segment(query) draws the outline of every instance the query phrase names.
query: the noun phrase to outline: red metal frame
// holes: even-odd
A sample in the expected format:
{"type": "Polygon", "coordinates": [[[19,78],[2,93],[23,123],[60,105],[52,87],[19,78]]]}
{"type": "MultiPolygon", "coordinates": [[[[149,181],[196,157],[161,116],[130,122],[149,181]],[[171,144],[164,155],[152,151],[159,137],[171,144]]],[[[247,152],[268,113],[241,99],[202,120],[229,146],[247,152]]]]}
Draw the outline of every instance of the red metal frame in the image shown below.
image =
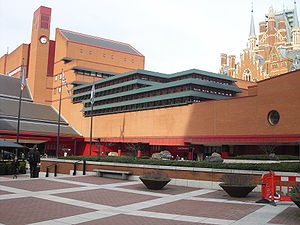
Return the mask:
{"type": "Polygon", "coordinates": [[[291,191],[292,191],[293,186],[297,185],[295,184],[300,184],[300,176],[281,176],[277,175],[272,171],[271,171],[267,174],[262,175],[262,186],[261,195],[263,199],[267,199],[272,201],[276,200],[283,201],[292,201],[291,198],[293,196],[291,191]]]}

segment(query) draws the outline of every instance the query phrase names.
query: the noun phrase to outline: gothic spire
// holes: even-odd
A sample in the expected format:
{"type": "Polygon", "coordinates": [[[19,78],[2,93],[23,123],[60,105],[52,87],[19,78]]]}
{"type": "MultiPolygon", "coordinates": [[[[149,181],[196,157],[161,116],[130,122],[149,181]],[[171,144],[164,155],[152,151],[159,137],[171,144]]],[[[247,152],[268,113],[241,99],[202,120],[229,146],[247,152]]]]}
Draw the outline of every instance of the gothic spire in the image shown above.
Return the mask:
{"type": "Polygon", "coordinates": [[[255,36],[255,29],[254,25],[253,10],[253,1],[252,3],[251,16],[250,31],[249,36],[252,37],[250,36],[255,36]]]}

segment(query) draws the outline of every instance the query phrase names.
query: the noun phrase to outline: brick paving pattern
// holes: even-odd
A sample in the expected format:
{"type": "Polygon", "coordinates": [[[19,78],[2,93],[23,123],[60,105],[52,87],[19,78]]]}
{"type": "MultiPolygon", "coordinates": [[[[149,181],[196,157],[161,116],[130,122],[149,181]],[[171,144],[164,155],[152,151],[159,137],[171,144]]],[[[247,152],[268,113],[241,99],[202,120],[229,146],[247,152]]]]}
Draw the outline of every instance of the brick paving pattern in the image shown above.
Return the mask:
{"type": "Polygon", "coordinates": [[[56,194],[56,196],[84,201],[99,204],[113,206],[121,206],[143,201],[154,199],[157,197],[130,193],[125,193],[118,191],[113,190],[97,189],[99,190],[82,191],[60,194],[56,194]]]}
{"type": "Polygon", "coordinates": [[[148,189],[143,185],[139,184],[135,184],[135,185],[122,186],[122,188],[130,189],[134,190],[150,192],[158,193],[167,194],[175,195],[184,193],[196,190],[199,190],[199,188],[185,187],[178,188],[178,186],[172,185],[168,185],[163,188],[164,189],[158,190],[152,190],[148,189]]]}
{"type": "Polygon", "coordinates": [[[93,211],[93,210],[80,207],[77,207],[66,204],[60,203],[39,199],[32,197],[22,198],[4,200],[0,200],[1,209],[0,212],[0,222],[4,224],[11,225],[18,225],[25,224],[47,220],[84,213],[93,211]]]}
{"type": "Polygon", "coordinates": [[[54,181],[37,179],[35,178],[36,179],[24,180],[20,180],[8,181],[4,183],[0,183],[0,185],[2,185],[11,187],[18,188],[30,191],[40,191],[44,190],[61,189],[66,188],[81,187],[80,185],[70,184],[66,184],[54,181]]]}
{"type": "Polygon", "coordinates": [[[290,207],[279,214],[268,223],[272,223],[277,224],[292,225],[299,225],[300,223],[300,208],[296,207],[290,207]]]}
{"type": "Polygon", "coordinates": [[[180,200],[178,201],[148,208],[142,209],[146,211],[160,212],[172,214],[176,214],[192,216],[203,217],[211,217],[221,219],[232,220],[236,220],[240,219],[250,213],[262,207],[257,205],[250,205],[225,203],[219,202],[220,203],[212,202],[199,201],[189,200],[180,200]]]}
{"type": "Polygon", "coordinates": [[[163,219],[151,218],[147,218],[138,216],[124,215],[118,215],[99,220],[95,220],[83,223],[80,223],[80,225],[122,225],[126,224],[135,225],[182,225],[205,225],[207,224],[201,223],[197,223],[182,221],[178,221],[163,219]]]}
{"type": "Polygon", "coordinates": [[[70,177],[60,178],[61,179],[73,181],[88,183],[93,184],[101,185],[106,184],[117,183],[124,182],[123,180],[113,179],[107,178],[99,179],[99,177],[95,176],[74,176],[70,177]]]}
{"type": "Polygon", "coordinates": [[[8,194],[12,194],[12,192],[11,192],[0,190],[0,195],[8,194]]]}
{"type": "Polygon", "coordinates": [[[225,192],[220,190],[218,191],[217,191],[201,195],[202,196],[197,196],[195,197],[208,198],[224,199],[231,200],[240,200],[242,199],[244,201],[254,202],[260,199],[261,199],[261,194],[257,192],[252,192],[248,194],[245,198],[231,197],[225,192]]]}
{"type": "Polygon", "coordinates": [[[149,190],[139,181],[128,181],[92,176],[79,176],[59,175],[55,177],[44,178],[44,174],[40,178],[30,179],[27,175],[14,180],[9,176],[0,176],[0,224],[15,225],[23,224],[40,225],[65,225],[78,224],[91,225],[95,224],[100,225],[172,225],[192,225],[196,224],[203,225],[212,224],[227,225],[232,224],[251,225],[300,225],[300,209],[291,202],[278,202],[276,207],[266,204],[258,204],[254,202],[261,198],[259,193],[252,193],[246,198],[231,198],[222,191],[167,185],[163,190],[149,190]]]}

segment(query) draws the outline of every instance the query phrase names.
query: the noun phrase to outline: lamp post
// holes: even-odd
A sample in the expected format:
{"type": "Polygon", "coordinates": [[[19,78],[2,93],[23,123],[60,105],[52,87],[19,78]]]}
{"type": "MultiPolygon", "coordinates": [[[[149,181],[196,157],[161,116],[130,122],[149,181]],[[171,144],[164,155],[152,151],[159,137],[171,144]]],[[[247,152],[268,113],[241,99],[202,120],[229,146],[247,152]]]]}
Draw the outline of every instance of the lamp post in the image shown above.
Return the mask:
{"type": "Polygon", "coordinates": [[[74,142],[74,146],[73,155],[76,155],[76,149],[77,145],[76,147],[77,143],[77,139],[76,138],[72,138],[72,139],[74,142]]]}
{"type": "Polygon", "coordinates": [[[100,157],[101,143],[101,138],[94,138],[94,140],[98,141],[98,149],[97,156],[97,160],[100,161],[100,157]]]}

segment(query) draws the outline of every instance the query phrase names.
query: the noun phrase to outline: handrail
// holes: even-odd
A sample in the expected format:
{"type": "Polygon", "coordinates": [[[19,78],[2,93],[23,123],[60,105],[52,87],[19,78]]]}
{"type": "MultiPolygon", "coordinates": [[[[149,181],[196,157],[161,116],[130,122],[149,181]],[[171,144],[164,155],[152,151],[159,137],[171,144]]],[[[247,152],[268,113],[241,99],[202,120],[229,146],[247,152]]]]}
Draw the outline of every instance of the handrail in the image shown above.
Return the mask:
{"type": "Polygon", "coordinates": [[[54,166],[54,175],[56,178],[57,174],[57,165],[60,163],[57,162],[55,163],[50,165],[46,167],[46,177],[49,177],[49,168],[53,166],[54,166]]]}
{"type": "Polygon", "coordinates": [[[84,159],[80,160],[79,160],[74,163],[73,176],[75,176],[77,172],[77,164],[81,161],[83,161],[83,175],[86,175],[86,160],[84,159]]]}

